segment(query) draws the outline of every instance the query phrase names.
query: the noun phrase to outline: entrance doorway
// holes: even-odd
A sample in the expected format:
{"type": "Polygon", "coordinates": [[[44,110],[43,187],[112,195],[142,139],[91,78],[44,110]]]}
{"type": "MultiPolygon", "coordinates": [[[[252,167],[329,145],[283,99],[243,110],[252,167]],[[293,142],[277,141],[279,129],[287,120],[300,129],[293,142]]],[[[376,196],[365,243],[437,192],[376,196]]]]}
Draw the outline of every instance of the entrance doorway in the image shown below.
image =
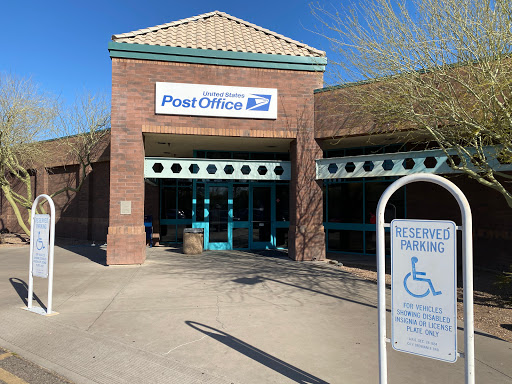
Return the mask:
{"type": "Polygon", "coordinates": [[[268,186],[253,186],[252,191],[252,239],[253,247],[259,249],[272,248],[272,201],[276,199],[272,199],[272,187],[268,186]]]}
{"type": "MultiPolygon", "coordinates": [[[[288,206],[282,213],[284,204],[288,205],[289,193],[288,184],[284,185],[280,184],[278,189],[281,194],[286,192],[286,196],[276,197],[276,184],[248,183],[205,183],[204,222],[197,221],[192,225],[204,228],[206,237],[205,242],[206,248],[214,250],[235,249],[263,249],[286,248],[287,234],[289,223],[287,214],[288,206]],[[280,217],[279,223],[276,217],[280,217]],[[287,190],[281,191],[284,187],[287,190]]],[[[196,203],[201,207],[201,203],[196,199],[196,203]]]]}
{"type": "Polygon", "coordinates": [[[232,198],[231,193],[232,189],[229,185],[207,184],[206,193],[206,204],[208,223],[208,249],[221,250],[232,249],[232,198]]]}
{"type": "Polygon", "coordinates": [[[289,182],[230,181],[182,180],[163,179],[161,184],[160,203],[160,238],[162,243],[181,243],[183,239],[183,230],[189,227],[204,228],[205,249],[217,250],[246,249],[286,249],[288,245],[289,213],[289,182]]]}

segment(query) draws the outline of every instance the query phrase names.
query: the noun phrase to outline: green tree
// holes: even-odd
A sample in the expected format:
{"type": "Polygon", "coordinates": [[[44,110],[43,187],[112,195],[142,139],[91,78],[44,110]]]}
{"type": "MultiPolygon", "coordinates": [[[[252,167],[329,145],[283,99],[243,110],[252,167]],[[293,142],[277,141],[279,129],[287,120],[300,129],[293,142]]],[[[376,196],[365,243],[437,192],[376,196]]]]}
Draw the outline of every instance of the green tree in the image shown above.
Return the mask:
{"type": "MultiPolygon", "coordinates": [[[[507,184],[512,180],[512,176],[501,171],[502,165],[512,163],[512,63],[510,57],[512,50],[512,0],[363,0],[337,12],[313,3],[312,10],[321,27],[319,33],[328,38],[336,54],[331,63],[337,70],[331,70],[334,82],[348,88],[341,89],[330,114],[340,111],[348,113],[371,133],[396,132],[423,142],[434,142],[448,155],[451,167],[466,174],[480,183],[501,193],[512,209],[512,194],[507,184]]],[[[339,135],[347,134],[341,125],[339,135]]]]}

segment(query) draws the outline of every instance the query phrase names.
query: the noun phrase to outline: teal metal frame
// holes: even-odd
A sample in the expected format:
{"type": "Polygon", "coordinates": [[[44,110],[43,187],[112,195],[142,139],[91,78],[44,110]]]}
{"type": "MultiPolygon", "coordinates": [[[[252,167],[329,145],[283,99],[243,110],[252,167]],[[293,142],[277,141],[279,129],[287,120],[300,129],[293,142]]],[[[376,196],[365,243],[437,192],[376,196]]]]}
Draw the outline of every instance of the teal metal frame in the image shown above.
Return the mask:
{"type": "Polygon", "coordinates": [[[204,232],[204,242],[206,245],[206,249],[213,250],[229,250],[234,248],[232,247],[233,241],[232,235],[233,223],[233,192],[232,183],[205,183],[205,214],[204,221],[206,224],[206,228],[204,232]],[[226,187],[228,194],[228,203],[227,228],[228,242],[210,242],[209,234],[210,224],[210,187],[226,187]]]}
{"type": "Polygon", "coordinates": [[[275,200],[276,202],[275,184],[264,183],[260,183],[256,184],[253,183],[250,187],[249,214],[250,225],[250,229],[249,234],[251,235],[254,230],[254,226],[255,222],[254,217],[254,202],[253,200],[254,188],[261,188],[270,187],[271,196],[270,197],[271,202],[270,231],[270,242],[257,242],[253,241],[254,236],[249,236],[251,249],[269,249],[276,248],[275,243],[276,245],[275,219],[276,209],[275,200]]]}
{"type": "MultiPolygon", "coordinates": [[[[366,246],[366,237],[369,233],[376,232],[376,224],[358,223],[347,223],[329,222],[329,196],[327,185],[347,183],[363,183],[363,195],[362,199],[363,203],[363,221],[367,217],[366,206],[366,191],[365,184],[369,183],[386,182],[392,183],[396,178],[388,177],[387,178],[371,179],[362,178],[357,180],[353,179],[339,180],[324,180],[324,185],[326,189],[324,201],[325,207],[325,221],[323,223],[326,234],[326,248],[328,252],[350,254],[361,255],[373,255],[373,253],[368,253],[366,246]],[[363,234],[363,252],[342,251],[329,249],[329,230],[340,230],[361,231],[363,234]]],[[[407,218],[407,198],[406,187],[404,187],[404,218],[407,218]]],[[[389,232],[389,228],[385,228],[385,232],[389,232]]]]}
{"type": "MultiPolygon", "coordinates": [[[[165,225],[176,225],[175,241],[167,241],[163,243],[178,243],[178,227],[176,226],[182,225],[189,226],[187,225],[193,226],[193,218],[195,213],[193,210],[192,215],[193,215],[191,219],[161,219],[162,206],[162,202],[163,200],[162,196],[164,187],[169,187],[176,188],[176,193],[175,200],[176,211],[178,211],[178,201],[179,195],[177,189],[179,187],[176,180],[176,184],[172,186],[168,185],[163,185],[163,183],[159,183],[160,188],[159,195],[159,213],[160,226],[165,225]]],[[[193,193],[195,193],[195,189],[193,184],[193,193]]]]}
{"type": "MultiPolygon", "coordinates": [[[[346,183],[363,183],[363,221],[367,217],[366,206],[366,183],[389,182],[390,184],[398,178],[391,175],[377,178],[369,178],[361,177],[352,179],[350,178],[338,178],[332,179],[328,178],[323,180],[324,186],[326,189],[324,197],[325,211],[325,221],[323,223],[325,231],[326,241],[326,249],[328,252],[360,255],[373,255],[373,253],[367,253],[366,238],[370,233],[376,233],[376,224],[358,223],[341,223],[329,222],[329,216],[328,203],[329,201],[327,185],[346,183]],[[363,253],[357,252],[333,250],[329,249],[329,230],[340,230],[361,231],[363,234],[363,253]]],[[[358,151],[366,155],[359,155],[358,157],[369,156],[367,155],[375,156],[379,153],[383,156],[389,156],[389,154],[400,153],[404,146],[398,144],[393,144],[385,146],[372,146],[354,147],[328,150],[324,151],[324,159],[319,159],[329,164],[341,158],[337,157],[328,157],[330,153],[337,153],[338,157],[341,151],[345,155],[351,152],[358,151]]],[[[407,198],[406,187],[404,187],[404,218],[407,218],[407,198]]],[[[385,232],[389,232],[389,228],[385,228],[385,232]]],[[[340,159],[349,158],[349,156],[345,156],[340,159]]],[[[356,156],[350,156],[351,159],[356,156]]]]}
{"type": "MultiPolygon", "coordinates": [[[[230,249],[242,250],[287,249],[282,247],[277,247],[277,234],[276,232],[278,228],[289,228],[289,221],[276,221],[276,187],[279,185],[290,185],[287,183],[263,182],[242,180],[231,181],[191,180],[192,184],[192,219],[160,219],[160,225],[189,225],[193,228],[202,228],[204,232],[204,245],[205,249],[216,250],[232,250],[230,249]],[[228,188],[228,243],[213,243],[209,241],[209,186],[222,186],[228,188]],[[271,195],[271,236],[269,242],[257,242],[253,241],[253,188],[257,187],[270,187],[271,195]],[[248,217],[248,221],[233,221],[233,192],[235,183],[237,185],[247,185],[249,189],[248,217]],[[233,229],[238,228],[248,228],[248,248],[233,248],[233,229]],[[197,205],[198,201],[197,190],[198,184],[203,184],[205,189],[204,200],[204,221],[199,221],[197,217],[197,205]]],[[[167,187],[177,188],[178,184],[167,186],[160,182],[160,206],[159,215],[161,215],[163,189],[167,187]]],[[[176,207],[179,208],[178,195],[176,192],[176,207]]],[[[178,235],[176,234],[174,242],[165,242],[168,243],[177,243],[178,235]]]]}

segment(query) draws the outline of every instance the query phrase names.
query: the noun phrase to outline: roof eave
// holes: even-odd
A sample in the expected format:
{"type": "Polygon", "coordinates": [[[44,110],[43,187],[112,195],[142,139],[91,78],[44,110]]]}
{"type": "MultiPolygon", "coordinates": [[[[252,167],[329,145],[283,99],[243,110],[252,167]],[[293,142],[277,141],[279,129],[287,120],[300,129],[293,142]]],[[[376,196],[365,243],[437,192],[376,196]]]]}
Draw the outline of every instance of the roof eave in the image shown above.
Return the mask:
{"type": "Polygon", "coordinates": [[[109,43],[108,46],[111,58],[123,58],[141,60],[164,61],[197,64],[221,65],[228,66],[294,70],[323,72],[328,60],[324,57],[312,57],[268,54],[212,50],[163,46],[146,45],[142,44],[120,43],[114,41],[109,43]]]}

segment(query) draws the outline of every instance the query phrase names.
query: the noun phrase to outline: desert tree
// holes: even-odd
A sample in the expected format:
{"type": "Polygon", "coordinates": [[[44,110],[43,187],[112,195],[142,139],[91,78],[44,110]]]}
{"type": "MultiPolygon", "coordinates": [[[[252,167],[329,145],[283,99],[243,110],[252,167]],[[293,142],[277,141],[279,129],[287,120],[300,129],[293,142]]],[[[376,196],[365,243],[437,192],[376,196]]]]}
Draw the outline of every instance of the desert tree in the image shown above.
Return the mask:
{"type": "MultiPolygon", "coordinates": [[[[411,133],[411,137],[420,138],[424,143],[431,142],[444,151],[452,168],[501,193],[512,209],[512,194],[507,184],[511,182],[512,176],[501,171],[502,165],[512,163],[512,27],[512,0],[363,0],[337,10],[312,4],[311,9],[318,22],[318,33],[330,40],[334,53],[331,62],[330,80],[341,87],[329,113],[333,117],[339,110],[340,120],[351,114],[351,119],[368,128],[366,133],[411,133]]],[[[341,124],[337,135],[343,136],[344,130],[341,124]]]]}
{"type": "Polygon", "coordinates": [[[79,192],[87,176],[93,169],[93,161],[100,156],[105,147],[105,138],[110,134],[110,105],[106,97],[102,95],[95,95],[85,92],[76,98],[75,102],[66,110],[61,113],[59,120],[59,124],[61,137],[56,142],[60,148],[60,153],[66,154],[66,162],[79,165],[80,169],[78,182],[75,187],[67,185],[49,195],[52,197],[64,192],[79,192]]]}
{"type": "MultiPolygon", "coordinates": [[[[86,94],[82,95],[70,108],[63,108],[56,98],[50,94],[39,89],[32,80],[3,74],[0,77],[0,187],[5,198],[13,210],[19,225],[26,234],[30,234],[30,224],[27,220],[30,216],[34,195],[33,177],[37,169],[43,169],[54,161],[55,157],[64,154],[69,163],[78,164],[83,170],[80,174],[79,181],[74,185],[68,185],[50,195],[52,196],[69,191],[78,192],[91,168],[91,159],[110,126],[110,112],[106,100],[86,94]]],[[[38,209],[44,213],[44,206],[40,205],[38,209]]]]}

